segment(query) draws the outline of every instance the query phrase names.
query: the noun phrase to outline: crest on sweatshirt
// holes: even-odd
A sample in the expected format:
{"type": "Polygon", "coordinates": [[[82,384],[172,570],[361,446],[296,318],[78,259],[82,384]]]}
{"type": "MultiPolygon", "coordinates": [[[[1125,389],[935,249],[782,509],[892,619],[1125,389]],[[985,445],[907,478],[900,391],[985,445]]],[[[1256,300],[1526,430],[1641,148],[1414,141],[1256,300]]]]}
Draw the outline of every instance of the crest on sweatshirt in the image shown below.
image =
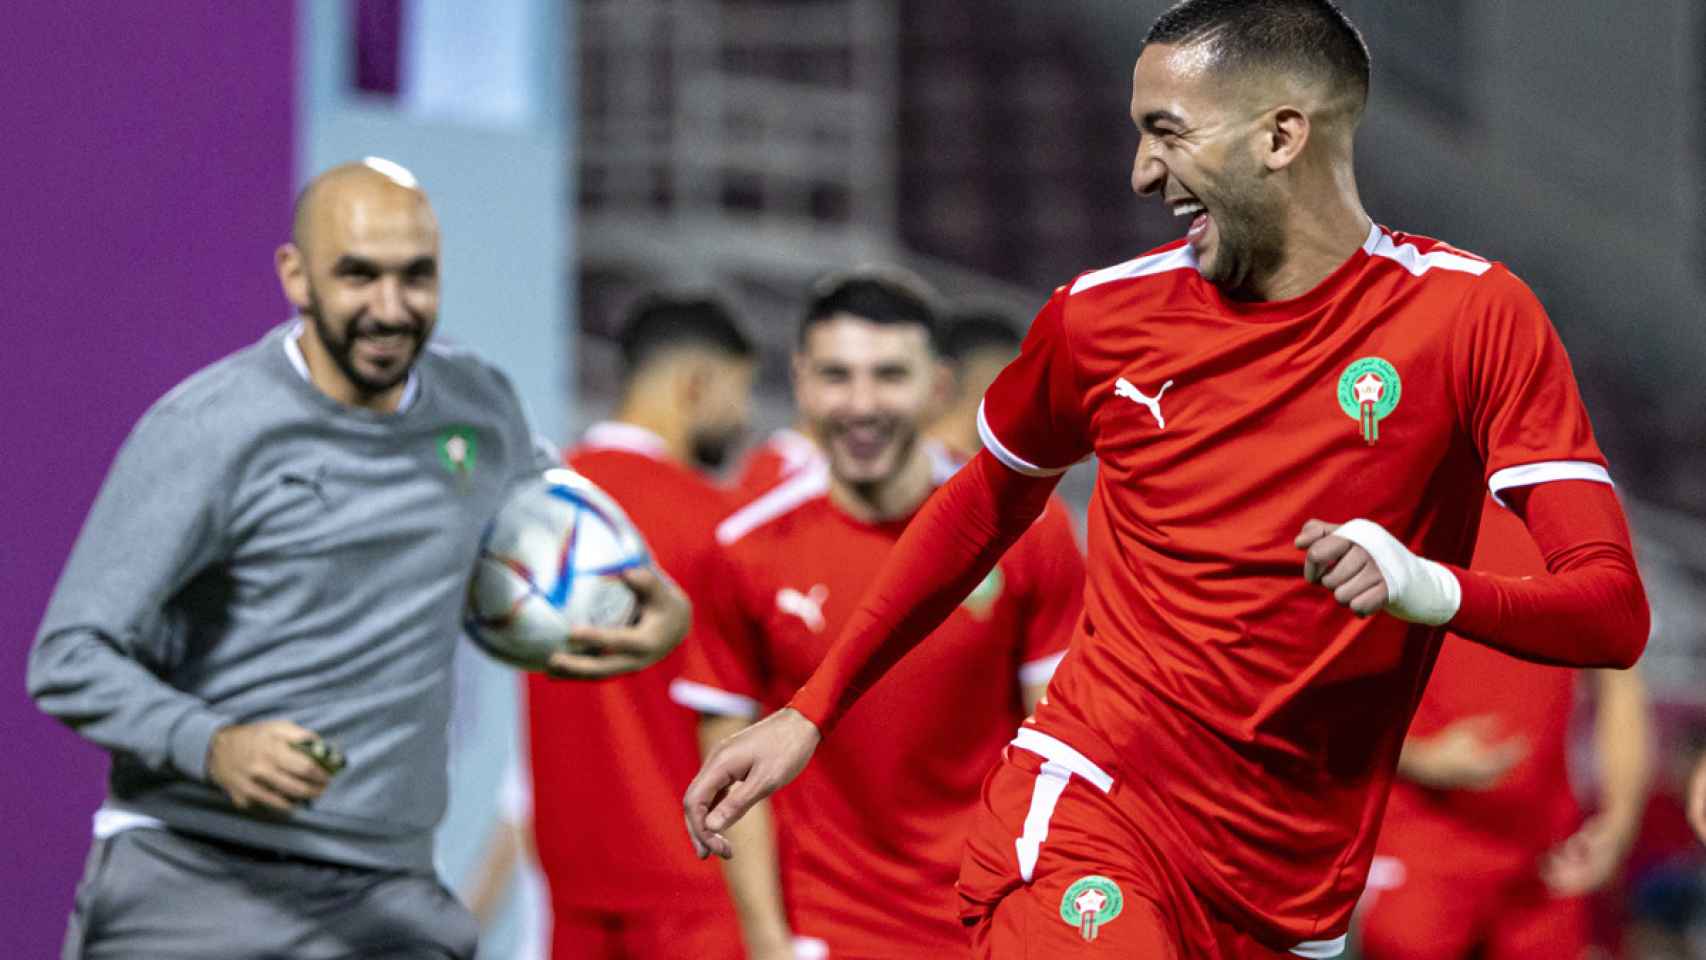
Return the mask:
{"type": "Polygon", "coordinates": [[[467,484],[477,462],[478,444],[475,428],[467,425],[455,425],[442,430],[438,436],[436,445],[439,462],[462,486],[467,484]]]}

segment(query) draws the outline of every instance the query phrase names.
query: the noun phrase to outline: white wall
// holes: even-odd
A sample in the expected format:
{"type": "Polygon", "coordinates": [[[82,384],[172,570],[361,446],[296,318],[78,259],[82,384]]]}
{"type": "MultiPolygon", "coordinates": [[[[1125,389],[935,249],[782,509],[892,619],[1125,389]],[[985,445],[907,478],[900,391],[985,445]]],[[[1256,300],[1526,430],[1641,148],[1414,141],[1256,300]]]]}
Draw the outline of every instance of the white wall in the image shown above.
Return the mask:
{"type": "MultiPolygon", "coordinates": [[[[562,5],[551,0],[489,0],[476,8],[446,0],[414,0],[406,5],[402,95],[395,100],[357,95],[350,87],[351,11],[341,0],[300,0],[298,183],[331,165],[375,154],[409,166],[429,192],[441,222],[443,295],[437,335],[469,345],[505,370],[515,383],[537,434],[563,443],[571,420],[574,330],[571,181],[572,110],[563,109],[572,44],[562,5]]],[[[437,839],[440,870],[451,887],[461,887],[494,823],[502,774],[514,754],[519,676],[463,644],[453,725],[450,807],[437,839]]],[[[509,958],[520,955],[513,915],[482,944],[482,956],[509,958]]]]}

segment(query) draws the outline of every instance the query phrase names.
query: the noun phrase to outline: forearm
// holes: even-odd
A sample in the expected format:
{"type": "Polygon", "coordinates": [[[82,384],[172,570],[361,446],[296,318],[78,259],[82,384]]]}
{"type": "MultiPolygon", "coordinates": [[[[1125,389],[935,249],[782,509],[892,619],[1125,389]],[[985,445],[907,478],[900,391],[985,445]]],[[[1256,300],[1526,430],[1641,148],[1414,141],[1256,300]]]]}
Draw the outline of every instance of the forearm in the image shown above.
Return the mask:
{"type": "Polygon", "coordinates": [[[1600,813],[1609,819],[1626,843],[1632,841],[1645,807],[1653,773],[1651,715],[1645,684],[1639,670],[1597,672],[1598,694],[1595,724],[1595,744],[1600,776],[1600,813]]]}
{"type": "Polygon", "coordinates": [[[986,452],[979,454],[927,501],[891,551],[873,585],[816,672],[790,704],[826,734],[843,713],[900,658],[920,642],[964,600],[1006,551],[1041,513],[1058,479],[1023,476],[1005,467],[986,452]]]}
{"type": "Polygon", "coordinates": [[[82,736],[107,749],[129,753],[154,770],[172,769],[192,779],[205,779],[208,748],[215,731],[233,721],[211,709],[204,701],[170,686],[131,657],[117,649],[113,641],[89,629],[68,629],[42,635],[30,652],[27,676],[28,691],[40,709],[67,724],[82,736]]]}
{"type": "Polygon", "coordinates": [[[1534,577],[1503,576],[1450,568],[1461,586],[1461,604],[1448,626],[1458,634],[1523,659],[1566,666],[1628,668],[1639,658],[1649,631],[1649,613],[1626,523],[1611,487],[1590,481],[1557,481],[1506,492],[1507,498],[1522,517],[1545,558],[1548,574],[1534,577]]]}
{"type": "MultiPolygon", "coordinates": [[[[787,920],[781,891],[779,858],[774,822],[768,800],[755,804],[742,819],[725,830],[725,835],[739,852],[738,856],[722,862],[724,877],[740,923],[744,943],[749,954],[772,954],[791,950],[792,933],[787,920]]],[[[748,726],[746,718],[705,716],[699,727],[702,754],[708,754],[719,742],[748,726]]]]}

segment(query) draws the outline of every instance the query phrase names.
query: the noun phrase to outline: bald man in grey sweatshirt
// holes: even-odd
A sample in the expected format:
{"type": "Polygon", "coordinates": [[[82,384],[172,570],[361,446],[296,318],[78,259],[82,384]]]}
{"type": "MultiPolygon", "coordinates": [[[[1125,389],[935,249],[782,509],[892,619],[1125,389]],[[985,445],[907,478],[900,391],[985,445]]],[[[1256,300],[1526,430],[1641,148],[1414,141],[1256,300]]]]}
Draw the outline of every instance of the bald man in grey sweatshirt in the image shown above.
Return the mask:
{"type": "MultiPolygon", "coordinates": [[[[502,373],[465,351],[428,343],[438,308],[436,218],[410,173],[381,160],[329,170],[305,190],[276,268],[299,317],[186,380],[144,414],[116,458],[57,586],[29,659],[28,688],[40,707],[113,754],[110,782],[64,949],[64,957],[472,957],[474,922],[432,872],[432,831],[445,810],[451,668],[463,598],[482,530],[512,485],[542,466],[516,395],[502,373]],[[312,755],[326,743],[344,756],[312,755]]],[[[564,676],[602,676],[643,666],[668,652],[686,628],[686,604],[675,586],[644,571],[632,579],[644,610],[636,626],[576,637],[608,649],[606,657],[560,655],[552,670],[564,676]]]]}

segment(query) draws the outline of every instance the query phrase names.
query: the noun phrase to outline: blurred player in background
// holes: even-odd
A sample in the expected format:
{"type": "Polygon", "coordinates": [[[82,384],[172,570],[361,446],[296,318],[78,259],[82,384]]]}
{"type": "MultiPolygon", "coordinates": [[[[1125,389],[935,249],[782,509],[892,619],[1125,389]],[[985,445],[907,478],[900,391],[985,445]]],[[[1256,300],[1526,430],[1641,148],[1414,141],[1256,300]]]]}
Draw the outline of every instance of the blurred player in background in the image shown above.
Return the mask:
{"type": "MultiPolygon", "coordinates": [[[[471,918],[433,873],[432,832],[444,812],[452,657],[479,535],[512,483],[543,466],[509,380],[467,351],[427,343],[437,320],[439,233],[432,207],[410,172],[387,161],[371,160],[323,172],[299,196],[291,240],[276,252],[278,278],[298,314],[253,345],[189,377],[146,412],[117,456],[57,586],[29,659],[29,690],[40,707],[113,754],[108,796],[95,818],[95,840],[63,952],[67,958],[472,957],[477,933],[471,918]]],[[[654,661],[673,647],[687,627],[687,601],[669,581],[648,573],[630,579],[645,608],[634,628],[582,631],[576,639],[610,649],[609,658],[561,655],[552,665],[561,675],[602,676],[654,661]]]]}
{"type": "MultiPolygon", "coordinates": [[[[641,960],[654,957],[741,958],[740,929],[720,870],[699,860],[680,838],[681,815],[677,799],[698,766],[697,715],[671,702],[668,683],[681,672],[681,649],[652,669],[591,684],[566,685],[538,675],[526,678],[528,796],[515,829],[499,835],[499,846],[488,855],[487,875],[505,875],[516,850],[535,849],[549,885],[553,960],[641,960]]],[[[747,426],[756,356],[754,345],[723,303],[707,297],[652,296],[633,307],[619,336],[624,372],[621,399],[612,419],[588,428],[566,462],[614,497],[650,544],[655,560],[703,610],[715,585],[709,574],[715,524],[730,510],[724,494],[697,471],[718,468],[738,445],[747,426]]],[[[478,914],[489,914],[493,886],[488,882],[474,905],[478,914]]]]}
{"type": "MultiPolygon", "coordinates": [[[[1652,774],[1651,716],[1642,676],[1636,670],[1592,672],[1597,689],[1594,740],[1600,803],[1585,821],[1572,790],[1567,753],[1578,671],[1520,661],[1456,637],[1445,642],[1404,744],[1373,864],[1362,923],[1363,955],[1371,960],[1576,960],[1590,948],[1590,905],[1586,896],[1611,883],[1637,835],[1652,774]]],[[[1545,561],[1519,519],[1490,498],[1484,507],[1471,569],[1501,574],[1544,575],[1545,561]]]]}
{"type": "Polygon", "coordinates": [[[958,457],[969,458],[983,448],[977,427],[977,416],[983,395],[1000,371],[1018,356],[1024,333],[1019,324],[995,309],[962,309],[951,314],[944,325],[941,340],[942,354],[952,373],[950,393],[944,408],[927,431],[927,436],[941,443],[958,457]]]}
{"type": "MultiPolygon", "coordinates": [[[[1040,697],[1081,609],[1083,565],[1069,528],[1040,525],[964,595],[929,652],[903,663],[885,688],[854,714],[798,787],[742,823],[747,854],[727,867],[752,957],[894,957],[967,953],[966,933],[953,916],[952,883],[979,782],[1016,725],[1040,697]]],[[[816,667],[912,514],[954,466],[926,452],[920,429],[941,400],[942,380],[930,296],[915,279],[897,272],[864,270],[820,282],[806,310],[794,363],[796,397],[804,420],[828,458],[829,470],[801,473],[730,516],[717,528],[722,560],[710,600],[697,606],[687,671],[672,689],[678,701],[703,712],[706,749],[782,704],[816,667]]]]}
{"type": "Polygon", "coordinates": [[[1044,700],[986,784],[960,878],[961,912],[981,956],[1329,957],[1341,954],[1405,731],[1446,628],[1523,657],[1571,665],[1629,667],[1644,647],[1649,619],[1626,525],[1562,347],[1535,296],[1505,268],[1430,239],[1381,228],[1361,208],[1352,145],[1369,87],[1369,54],[1357,30],[1327,0],[1186,0],[1155,21],[1134,68],[1131,118],[1140,132],[1131,185],[1187,219],[1186,237],[1126,263],[1077,276],[1042,307],[1019,356],[986,392],[979,421],[985,449],[917,513],[839,640],[792,702],[715,750],[684,799],[690,831],[703,850],[733,855],[725,830],[751,805],[794,777],[863,695],[893,696],[882,675],[906,655],[928,658],[939,644],[918,645],[1042,511],[1061,471],[1094,453],[1099,471],[1091,507],[1086,617],[1044,700]],[[1520,578],[1467,572],[1483,496],[1490,488],[1524,520],[1546,560],[1547,574],[1520,578]]]}
{"type": "Polygon", "coordinates": [[[823,453],[808,435],[803,424],[798,423],[772,431],[762,442],[746,454],[739,467],[731,487],[732,500],[741,504],[749,502],[783,482],[809,470],[824,468],[826,463],[823,453]]]}
{"type": "Polygon", "coordinates": [[[1701,842],[1706,844],[1706,753],[1702,753],[1688,782],[1686,803],[1688,820],[1701,842]]]}

